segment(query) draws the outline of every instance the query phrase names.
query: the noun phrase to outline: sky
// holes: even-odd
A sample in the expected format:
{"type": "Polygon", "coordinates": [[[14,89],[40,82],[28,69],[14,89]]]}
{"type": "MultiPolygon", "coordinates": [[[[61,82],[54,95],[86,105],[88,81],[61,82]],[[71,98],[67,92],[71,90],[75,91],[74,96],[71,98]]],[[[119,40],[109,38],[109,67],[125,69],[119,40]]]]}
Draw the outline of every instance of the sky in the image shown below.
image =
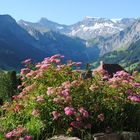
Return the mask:
{"type": "Polygon", "coordinates": [[[120,18],[129,17],[127,18],[133,17],[135,18],[140,17],[140,0],[0,0],[0,14],[8,14],[10,15],[18,21],[18,20],[22,19],[27,21],[36,22],[42,17],[46,17],[48,19],[62,24],[66,24],[68,25],[73,24],[81,20],[86,16],[96,17],[111,18],[120,18]]]}

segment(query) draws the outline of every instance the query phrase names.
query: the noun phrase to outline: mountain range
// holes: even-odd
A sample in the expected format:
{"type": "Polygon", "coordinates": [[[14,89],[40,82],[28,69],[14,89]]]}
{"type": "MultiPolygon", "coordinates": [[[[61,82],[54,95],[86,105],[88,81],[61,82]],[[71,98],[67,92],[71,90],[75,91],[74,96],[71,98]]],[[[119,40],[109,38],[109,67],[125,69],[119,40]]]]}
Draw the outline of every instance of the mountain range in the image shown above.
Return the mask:
{"type": "Polygon", "coordinates": [[[28,22],[21,20],[19,21],[19,25],[25,29],[31,27],[37,30],[42,33],[46,32],[47,31],[55,31],[70,37],[76,37],[81,39],[85,41],[85,43],[86,47],[95,48],[99,49],[99,55],[101,56],[106,53],[114,50],[120,48],[127,47],[132,43],[136,41],[140,38],[140,29],[139,25],[140,23],[140,19],[138,18],[129,18],[115,19],[99,18],[85,17],[83,20],[72,25],[64,25],[60,24],[50,21],[46,18],[41,18],[38,22],[34,23],[28,22]]]}
{"type": "Polygon", "coordinates": [[[131,18],[115,19],[97,18],[85,17],[83,20],[72,25],[64,25],[56,23],[51,21],[46,18],[41,18],[38,22],[34,23],[25,21],[24,20],[20,20],[19,23],[22,27],[24,26],[28,26],[32,27],[41,32],[45,32],[49,30],[57,31],[63,34],[70,36],[78,37],[84,39],[84,40],[88,40],[92,38],[95,38],[101,36],[109,36],[123,30],[127,27],[128,27],[134,23],[137,19],[131,18]]]}
{"type": "MultiPolygon", "coordinates": [[[[33,59],[36,62],[41,60],[46,57],[59,53],[66,56],[64,61],[71,60],[76,61],[80,61],[84,63],[95,61],[100,57],[103,57],[103,55],[114,53],[114,51],[128,50],[128,53],[132,45],[136,43],[140,38],[140,22],[139,18],[126,18],[118,19],[96,18],[86,17],[82,20],[72,25],[65,25],[61,24],[51,21],[46,18],[41,18],[38,22],[34,23],[22,20],[17,22],[9,15],[0,15],[0,68],[5,69],[18,69],[22,67],[21,63],[24,59],[29,58],[33,59]]],[[[130,50],[133,51],[133,49],[130,50]]]]}

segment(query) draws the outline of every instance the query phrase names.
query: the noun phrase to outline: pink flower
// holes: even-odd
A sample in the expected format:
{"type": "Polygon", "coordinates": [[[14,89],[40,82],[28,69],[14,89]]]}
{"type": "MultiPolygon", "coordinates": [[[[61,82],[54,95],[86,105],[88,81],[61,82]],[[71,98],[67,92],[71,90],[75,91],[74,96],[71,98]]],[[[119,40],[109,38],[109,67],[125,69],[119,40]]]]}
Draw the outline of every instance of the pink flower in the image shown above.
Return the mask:
{"type": "Polygon", "coordinates": [[[77,86],[81,83],[77,80],[73,81],[72,84],[71,82],[72,86],[77,86]]]}
{"type": "Polygon", "coordinates": [[[13,97],[12,95],[12,100],[18,100],[18,96],[14,95],[13,97]]]}
{"type": "Polygon", "coordinates": [[[100,88],[96,85],[91,85],[89,89],[92,91],[98,90],[100,88]]]}
{"type": "Polygon", "coordinates": [[[25,77],[21,77],[21,81],[24,81],[25,79],[25,77]]]}
{"type": "Polygon", "coordinates": [[[22,82],[22,86],[26,86],[26,82],[22,82]]]}
{"type": "Polygon", "coordinates": [[[40,68],[42,65],[43,64],[39,63],[35,65],[36,68],[40,68]]]}
{"type": "Polygon", "coordinates": [[[130,82],[127,80],[121,80],[123,81],[121,82],[126,84],[130,82]]]}
{"type": "Polygon", "coordinates": [[[13,112],[19,112],[22,108],[23,110],[23,105],[17,104],[16,104],[13,110],[15,111],[13,112]]]}
{"type": "Polygon", "coordinates": [[[76,119],[76,121],[81,121],[82,120],[81,116],[77,116],[76,119]]]}
{"type": "Polygon", "coordinates": [[[53,102],[57,104],[61,102],[61,99],[59,98],[55,98],[54,97],[53,102]]]}
{"type": "Polygon", "coordinates": [[[134,102],[140,102],[140,96],[136,95],[131,95],[133,96],[128,96],[128,99],[134,102]]]}
{"type": "Polygon", "coordinates": [[[48,63],[50,58],[51,57],[44,58],[44,61],[42,61],[48,63]]]}
{"type": "Polygon", "coordinates": [[[54,88],[52,87],[48,87],[47,94],[49,96],[54,93],[54,88]]]}
{"type": "Polygon", "coordinates": [[[55,59],[61,56],[60,54],[57,54],[53,56],[52,55],[50,59],[55,59]]]}
{"type": "Polygon", "coordinates": [[[127,92],[128,94],[132,94],[132,90],[130,89],[128,89],[127,92]]]}
{"type": "Polygon", "coordinates": [[[118,71],[118,73],[117,71],[115,75],[114,73],[114,77],[121,77],[125,78],[130,76],[130,74],[124,71],[118,71]]]}
{"type": "Polygon", "coordinates": [[[13,131],[9,132],[4,136],[9,139],[13,137],[13,131]]]}
{"type": "Polygon", "coordinates": [[[5,135],[6,138],[11,139],[14,137],[18,137],[22,135],[21,134],[24,130],[24,128],[20,126],[21,127],[17,127],[19,128],[13,130],[5,135]]]}
{"type": "Polygon", "coordinates": [[[86,126],[85,124],[85,128],[87,129],[91,129],[92,126],[89,122],[86,126]]]}
{"type": "Polygon", "coordinates": [[[67,82],[62,83],[62,87],[65,87],[63,88],[68,89],[72,86],[70,82],[69,81],[65,81],[67,82]]]}
{"type": "Polygon", "coordinates": [[[60,58],[64,58],[66,56],[61,55],[63,56],[60,56],[60,58]]]}
{"type": "Polygon", "coordinates": [[[107,75],[106,75],[102,77],[103,82],[104,81],[108,81],[109,80],[109,76],[107,75]]]}
{"type": "Polygon", "coordinates": [[[28,68],[25,68],[21,69],[20,75],[21,74],[26,74],[30,72],[30,69],[28,68]]]}
{"type": "Polygon", "coordinates": [[[22,85],[18,85],[17,89],[20,90],[22,89],[22,85]]]}
{"type": "Polygon", "coordinates": [[[74,121],[70,123],[71,126],[77,128],[81,128],[82,124],[81,126],[81,122],[77,121],[79,122],[76,121],[74,121]]]}
{"type": "Polygon", "coordinates": [[[69,96],[69,91],[70,90],[67,89],[63,90],[60,94],[60,96],[66,97],[69,96]]]}
{"type": "Polygon", "coordinates": [[[31,59],[27,59],[22,62],[22,63],[26,65],[31,64],[31,59]]]}
{"type": "Polygon", "coordinates": [[[19,125],[16,130],[17,131],[20,133],[21,133],[26,129],[21,125],[19,125]]]}
{"type": "Polygon", "coordinates": [[[62,67],[59,65],[58,64],[56,70],[59,71],[60,71],[62,67]]]}
{"type": "Polygon", "coordinates": [[[37,109],[33,109],[32,114],[33,116],[38,117],[40,115],[40,111],[37,109]]]}
{"type": "Polygon", "coordinates": [[[139,74],[139,72],[138,71],[134,71],[133,74],[135,76],[139,74]]]}
{"type": "Polygon", "coordinates": [[[23,91],[25,91],[29,92],[33,90],[36,86],[37,85],[33,84],[32,85],[25,87],[23,91]]]}
{"type": "Polygon", "coordinates": [[[60,61],[60,59],[55,59],[57,58],[53,59],[55,58],[50,58],[50,62],[53,63],[59,63],[60,61]]]}
{"type": "Polygon", "coordinates": [[[57,120],[61,115],[59,112],[55,111],[52,112],[53,118],[55,120],[57,120]]]}
{"type": "Polygon", "coordinates": [[[43,77],[41,76],[43,76],[43,72],[42,71],[38,71],[37,75],[33,78],[36,79],[43,77]]]}
{"type": "Polygon", "coordinates": [[[24,137],[24,140],[32,140],[32,137],[27,135],[27,136],[24,137]]]}
{"type": "Polygon", "coordinates": [[[78,66],[82,64],[82,62],[76,62],[77,67],[78,66]]]}
{"type": "Polygon", "coordinates": [[[65,100],[67,103],[71,103],[72,99],[72,97],[71,96],[67,96],[65,99],[65,100]]]}
{"type": "Polygon", "coordinates": [[[89,114],[82,106],[79,110],[79,111],[82,115],[83,117],[88,118],[89,116],[89,114]]]}
{"type": "Polygon", "coordinates": [[[98,115],[98,119],[101,121],[104,121],[104,117],[105,119],[104,114],[103,115],[102,113],[98,115]]]}
{"type": "Polygon", "coordinates": [[[49,69],[47,68],[51,65],[49,64],[44,64],[39,68],[44,69],[49,69]]]}
{"type": "Polygon", "coordinates": [[[44,97],[42,96],[37,96],[36,101],[42,103],[45,101],[44,97]]]}
{"type": "Polygon", "coordinates": [[[135,82],[130,84],[134,87],[139,87],[140,85],[140,83],[135,82]]]}
{"type": "Polygon", "coordinates": [[[25,75],[27,76],[25,77],[31,77],[36,75],[37,74],[36,71],[31,71],[25,75]]]}
{"type": "Polygon", "coordinates": [[[74,108],[70,107],[65,107],[65,109],[64,110],[66,115],[71,116],[71,115],[75,114],[75,112],[74,108]]]}

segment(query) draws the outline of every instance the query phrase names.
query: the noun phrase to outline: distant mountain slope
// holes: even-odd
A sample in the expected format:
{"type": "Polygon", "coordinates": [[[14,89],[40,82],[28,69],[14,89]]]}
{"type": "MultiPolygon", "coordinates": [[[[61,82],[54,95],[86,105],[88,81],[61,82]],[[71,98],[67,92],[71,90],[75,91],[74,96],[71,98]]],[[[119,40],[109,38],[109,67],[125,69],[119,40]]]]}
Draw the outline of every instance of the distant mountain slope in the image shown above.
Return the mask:
{"type": "Polygon", "coordinates": [[[52,30],[53,31],[57,31],[62,32],[68,29],[68,26],[66,25],[59,24],[55,22],[51,21],[46,18],[41,18],[38,22],[34,23],[22,20],[21,20],[18,22],[20,26],[21,25],[23,27],[29,26],[41,32],[46,32],[52,30]]]}
{"type": "Polygon", "coordinates": [[[93,39],[93,38],[101,36],[109,36],[119,32],[123,30],[127,27],[134,23],[136,20],[137,19],[129,18],[125,18],[117,20],[113,19],[101,18],[97,18],[85,17],[83,20],[76,23],[72,25],[67,25],[59,24],[55,22],[53,22],[45,18],[41,18],[39,22],[34,23],[21,20],[19,22],[20,25],[23,26],[29,26],[34,28],[41,32],[45,32],[49,30],[61,32],[60,33],[70,36],[73,36],[81,38],[85,40],[93,39]]]}
{"type": "Polygon", "coordinates": [[[128,19],[126,18],[117,20],[115,19],[95,18],[91,18],[87,17],[83,20],[75,24],[71,25],[64,25],[53,22],[43,17],[39,22],[34,23],[28,22],[22,20],[17,24],[15,20],[11,16],[7,15],[1,15],[0,18],[0,68],[8,69],[15,68],[17,69],[21,67],[20,62],[27,58],[31,58],[37,61],[45,57],[53,55],[59,53],[65,56],[65,61],[69,60],[78,61],[85,63],[95,60],[99,57],[99,54],[102,55],[108,52],[118,49],[127,48],[131,44],[136,41],[140,39],[140,21],[137,19],[128,19]]]}
{"type": "Polygon", "coordinates": [[[36,42],[33,37],[30,36],[25,30],[21,28],[11,16],[7,15],[0,15],[0,68],[7,69],[16,68],[17,70],[20,66],[21,68],[21,61],[22,61],[27,58],[30,58],[35,60],[36,61],[43,59],[44,56],[45,58],[45,53],[42,51],[41,51],[34,46],[32,45],[36,43],[36,42]]]}
{"type": "Polygon", "coordinates": [[[64,25],[53,22],[45,18],[42,18],[39,22],[33,23],[21,20],[19,23],[20,26],[26,29],[28,28],[32,28],[38,31],[43,34],[43,33],[48,32],[50,31],[59,33],[72,37],[78,37],[84,40],[85,40],[85,45],[91,49],[92,50],[100,50],[97,52],[101,55],[119,48],[126,47],[127,47],[133,42],[134,42],[140,38],[139,23],[139,19],[131,18],[114,19],[100,18],[96,18],[86,17],[85,19],[72,25],[64,25]]]}
{"type": "Polygon", "coordinates": [[[102,55],[108,52],[118,49],[123,49],[128,47],[134,42],[135,42],[140,39],[140,20],[137,20],[137,21],[133,23],[133,24],[122,31],[121,31],[118,33],[109,37],[99,37],[95,39],[94,38],[94,43],[98,46],[101,51],[100,54],[102,55]]]}
{"type": "Polygon", "coordinates": [[[85,17],[84,20],[81,21],[71,26],[71,30],[68,34],[72,36],[76,36],[86,40],[92,39],[100,36],[109,36],[119,32],[123,30],[127,27],[131,25],[135,20],[136,19],[123,19],[115,20],[104,18],[95,18],[85,17]]]}
{"type": "Polygon", "coordinates": [[[49,55],[53,55],[57,53],[59,53],[64,55],[67,57],[64,59],[68,60],[79,61],[85,62],[85,63],[90,61],[91,60],[95,59],[99,57],[99,50],[96,46],[92,48],[87,48],[86,46],[86,42],[83,40],[79,38],[71,37],[65,35],[58,32],[53,31],[49,31],[45,32],[44,33],[37,30],[36,29],[36,28],[30,26],[26,26],[22,25],[23,28],[28,31],[29,34],[37,40],[39,45],[40,45],[40,49],[42,50],[49,55]]]}
{"type": "Polygon", "coordinates": [[[93,59],[97,58],[99,55],[99,51],[97,47],[92,48],[87,48],[85,44],[85,41],[78,38],[72,37],[72,38],[65,35],[60,34],[59,32],[53,31],[41,32],[30,26],[19,26],[16,22],[11,16],[7,15],[0,15],[0,68],[7,69],[13,69],[11,68],[19,69],[21,66],[21,61],[22,61],[27,58],[30,58],[36,61],[38,61],[46,57],[59,53],[65,56],[65,61],[70,60],[76,61],[80,61],[84,63],[86,63],[93,59]]]}
{"type": "Polygon", "coordinates": [[[114,51],[106,54],[101,57],[95,64],[94,62],[95,66],[99,65],[99,62],[102,61],[106,63],[118,63],[124,67],[128,70],[132,71],[133,70],[139,70],[140,72],[140,40],[136,41],[135,43],[133,43],[126,49],[118,51],[114,51]]]}

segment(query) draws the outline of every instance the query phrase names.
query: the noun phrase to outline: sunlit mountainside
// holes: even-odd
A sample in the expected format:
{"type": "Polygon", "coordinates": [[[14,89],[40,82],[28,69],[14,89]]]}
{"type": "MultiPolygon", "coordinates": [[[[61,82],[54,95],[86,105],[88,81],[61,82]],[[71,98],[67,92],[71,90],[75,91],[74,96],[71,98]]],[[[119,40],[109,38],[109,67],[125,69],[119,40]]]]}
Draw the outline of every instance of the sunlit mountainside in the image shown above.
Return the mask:
{"type": "MultiPolygon", "coordinates": [[[[100,57],[109,52],[128,49],[131,45],[140,39],[140,22],[138,18],[130,18],[114,19],[98,18],[86,17],[82,20],[72,25],[67,25],[59,24],[55,22],[51,21],[46,18],[42,18],[37,22],[34,23],[21,20],[17,22],[9,15],[1,15],[0,18],[1,23],[0,26],[0,48],[1,46],[0,52],[1,56],[0,63],[0,68],[7,69],[13,69],[11,68],[19,69],[21,66],[21,62],[26,58],[30,58],[37,62],[38,60],[42,60],[44,57],[49,56],[56,54],[60,54],[65,55],[65,61],[69,60],[80,61],[84,64],[95,61],[100,57]]],[[[115,61],[115,63],[119,63],[119,61],[115,61]]],[[[108,62],[114,62],[113,60],[108,62]]],[[[139,61],[139,57],[137,54],[138,59],[139,61]]],[[[135,61],[137,62],[137,58],[135,61]]]]}

